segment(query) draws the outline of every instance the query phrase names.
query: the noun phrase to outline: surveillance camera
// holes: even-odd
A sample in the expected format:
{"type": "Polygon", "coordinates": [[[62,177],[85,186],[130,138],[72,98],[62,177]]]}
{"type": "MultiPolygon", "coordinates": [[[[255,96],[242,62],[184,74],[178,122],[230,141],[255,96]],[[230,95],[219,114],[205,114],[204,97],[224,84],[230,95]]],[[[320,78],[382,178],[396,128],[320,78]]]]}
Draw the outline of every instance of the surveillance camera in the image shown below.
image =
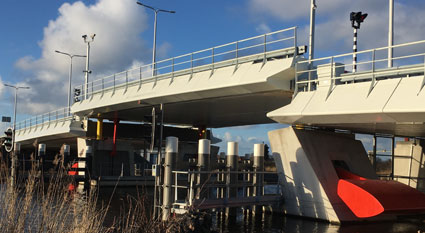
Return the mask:
{"type": "Polygon", "coordinates": [[[83,35],[82,38],[86,39],[87,37],[87,35],[83,35]]]}
{"type": "Polygon", "coordinates": [[[94,38],[96,35],[97,34],[93,34],[91,37],[93,41],[94,39],[94,38]]]}

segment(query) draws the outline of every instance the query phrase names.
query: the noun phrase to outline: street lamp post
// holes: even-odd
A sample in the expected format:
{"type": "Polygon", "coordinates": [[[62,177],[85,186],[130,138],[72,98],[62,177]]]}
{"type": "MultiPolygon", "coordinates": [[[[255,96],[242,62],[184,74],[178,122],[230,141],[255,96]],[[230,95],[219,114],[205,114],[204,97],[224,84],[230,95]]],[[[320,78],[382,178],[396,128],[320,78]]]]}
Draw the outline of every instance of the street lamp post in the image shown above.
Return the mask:
{"type": "Polygon", "coordinates": [[[73,65],[72,61],[73,57],[87,57],[84,55],[79,55],[71,54],[63,52],[56,50],[54,51],[57,53],[62,54],[68,56],[70,59],[69,79],[68,100],[68,114],[70,113],[71,99],[71,90],[72,72],[72,65],[73,65]]]}
{"type": "Polygon", "coordinates": [[[87,35],[83,35],[82,37],[87,45],[86,65],[86,69],[84,70],[85,76],[85,80],[84,95],[84,99],[87,99],[88,95],[88,89],[89,73],[91,73],[91,71],[89,69],[89,65],[90,47],[90,43],[94,41],[94,36],[95,38],[96,34],[93,34],[93,35],[89,37],[91,37],[91,41],[88,41],[87,39],[87,35]]]}
{"type": "Polygon", "coordinates": [[[136,2],[137,4],[147,8],[153,10],[155,14],[154,23],[154,33],[153,46],[152,65],[152,76],[156,75],[156,43],[157,25],[157,16],[159,12],[172,13],[172,14],[176,13],[175,11],[171,11],[162,9],[156,8],[143,4],[139,2],[136,2]]]}
{"type": "Polygon", "coordinates": [[[11,183],[13,188],[16,178],[16,155],[14,151],[15,149],[15,135],[16,123],[17,103],[17,94],[19,89],[28,89],[31,87],[21,86],[17,86],[8,84],[4,84],[4,86],[14,88],[15,90],[14,109],[13,127],[12,142],[11,162],[11,183]]]}

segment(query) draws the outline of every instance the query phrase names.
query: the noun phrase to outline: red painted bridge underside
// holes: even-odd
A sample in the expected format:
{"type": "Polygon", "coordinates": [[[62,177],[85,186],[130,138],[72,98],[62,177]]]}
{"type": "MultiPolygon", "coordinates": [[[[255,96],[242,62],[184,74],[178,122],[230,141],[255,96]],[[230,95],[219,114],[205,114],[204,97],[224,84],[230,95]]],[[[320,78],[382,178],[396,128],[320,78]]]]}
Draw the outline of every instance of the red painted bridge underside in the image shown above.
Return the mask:
{"type": "Polygon", "coordinates": [[[337,190],[338,195],[343,201],[357,217],[362,218],[374,217],[380,214],[412,214],[421,212],[425,212],[425,194],[422,193],[411,187],[396,181],[373,180],[367,179],[351,173],[343,169],[337,168],[337,173],[341,179],[339,180],[337,190]]]}

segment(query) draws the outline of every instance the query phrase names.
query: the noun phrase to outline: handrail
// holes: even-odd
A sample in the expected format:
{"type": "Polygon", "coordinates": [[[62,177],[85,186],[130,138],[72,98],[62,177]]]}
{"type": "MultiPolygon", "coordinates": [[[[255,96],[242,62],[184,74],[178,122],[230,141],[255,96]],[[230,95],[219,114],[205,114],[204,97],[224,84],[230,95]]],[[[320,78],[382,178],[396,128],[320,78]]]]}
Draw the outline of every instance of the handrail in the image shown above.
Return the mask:
{"type": "Polygon", "coordinates": [[[63,108],[46,113],[34,116],[30,118],[16,123],[16,130],[22,130],[22,129],[35,127],[39,125],[55,122],[62,120],[67,119],[72,117],[72,114],[70,112],[68,107],[64,107],[66,108],[63,108]]]}
{"type": "Polygon", "coordinates": [[[264,54],[264,62],[266,62],[266,56],[272,52],[296,47],[296,27],[289,28],[252,37],[198,51],[185,54],[155,62],[156,63],[144,65],[91,81],[87,85],[88,88],[83,84],[74,87],[81,90],[80,95],[76,97],[78,101],[84,100],[91,97],[93,94],[110,90],[115,90],[125,84],[125,88],[137,82],[140,86],[144,80],[170,74],[170,78],[175,76],[176,72],[187,70],[192,73],[198,71],[198,68],[203,68],[202,71],[207,70],[214,70],[216,64],[227,61],[232,61],[236,60],[236,64],[239,64],[251,61],[244,58],[256,59],[254,55],[264,54]]]}
{"type": "MultiPolygon", "coordinates": [[[[308,60],[299,61],[295,67],[295,71],[296,77],[294,95],[300,92],[314,91],[321,82],[325,81],[327,87],[330,82],[328,97],[333,90],[333,86],[347,84],[358,81],[371,81],[368,96],[372,90],[378,74],[380,79],[384,78],[398,77],[401,75],[415,73],[425,73],[425,40],[421,40],[407,43],[365,50],[353,53],[346,53],[338,55],[308,60]],[[340,60],[350,60],[354,54],[362,55],[363,59],[356,63],[358,68],[355,73],[351,71],[354,64],[349,64],[337,63],[336,59],[340,60]],[[384,57],[390,48],[397,49],[399,55],[391,57],[384,57]],[[325,66],[328,65],[325,69],[331,68],[329,71],[318,72],[319,65],[325,66]],[[395,63],[391,68],[387,66],[389,59],[395,63]],[[379,51],[380,56],[376,56],[379,51]]],[[[425,74],[419,89],[419,93],[425,85],[425,74]]]]}
{"type": "MultiPolygon", "coordinates": [[[[295,53],[297,27],[292,27],[252,37],[198,51],[193,52],[162,60],[152,64],[148,64],[127,70],[115,73],[102,78],[96,79],[90,82],[86,86],[82,84],[73,87],[81,90],[80,95],[74,96],[74,101],[78,102],[88,97],[88,94],[103,93],[110,90],[114,91],[123,86],[127,87],[136,83],[140,86],[144,80],[169,74],[172,78],[176,72],[186,71],[195,72],[199,69],[201,70],[214,69],[214,64],[220,64],[227,61],[231,61],[235,60],[236,65],[241,64],[248,58],[255,59],[257,55],[262,54],[266,55],[272,52],[293,48],[295,53]],[[276,48],[269,48],[266,46],[293,40],[293,43],[276,48]],[[220,51],[227,46],[235,46],[235,48],[230,50],[220,51]],[[211,52],[210,54],[200,57],[198,55],[207,52],[211,52]],[[263,49],[264,46],[265,50],[250,52],[258,48],[263,49]],[[151,72],[153,67],[156,67],[155,72],[151,72]],[[256,42],[252,45],[248,42],[256,42]],[[85,87],[87,87],[87,93],[85,93],[85,87]],[[243,46],[244,42],[249,44],[243,46]],[[152,73],[157,74],[152,77],[152,73]],[[225,56],[231,56],[227,59],[225,56]],[[289,33],[289,35],[283,34],[284,33],[289,33]],[[213,50],[219,50],[218,52],[213,50]]],[[[18,130],[34,127],[39,125],[54,122],[72,117],[69,108],[63,108],[47,113],[38,115],[17,123],[15,128],[18,130]]]]}

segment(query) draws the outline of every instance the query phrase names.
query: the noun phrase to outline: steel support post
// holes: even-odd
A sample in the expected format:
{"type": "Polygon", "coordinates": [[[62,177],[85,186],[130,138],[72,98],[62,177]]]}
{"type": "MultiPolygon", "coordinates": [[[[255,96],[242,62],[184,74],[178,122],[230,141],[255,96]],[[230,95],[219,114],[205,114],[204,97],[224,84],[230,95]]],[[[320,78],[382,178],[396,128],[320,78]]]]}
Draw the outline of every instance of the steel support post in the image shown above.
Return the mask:
{"type": "Polygon", "coordinates": [[[197,191],[196,198],[198,199],[203,198],[207,198],[209,193],[209,189],[208,188],[204,189],[205,182],[206,184],[208,174],[200,172],[205,172],[210,170],[210,140],[206,139],[201,139],[199,140],[198,149],[198,162],[197,166],[200,173],[198,173],[197,180],[197,191]]]}
{"type": "MultiPolygon", "coordinates": [[[[227,170],[226,187],[226,198],[236,198],[237,196],[237,189],[236,185],[238,181],[238,175],[234,172],[238,171],[238,143],[236,142],[228,142],[227,147],[227,161],[226,166],[227,170]]],[[[229,209],[231,208],[226,208],[226,215],[229,216],[235,216],[236,214],[236,210],[235,208],[229,209]]]]}
{"type": "Polygon", "coordinates": [[[173,196],[171,191],[173,191],[172,186],[173,179],[172,178],[172,172],[178,152],[178,137],[166,137],[166,143],[164,167],[163,199],[162,206],[162,220],[167,221],[171,213],[172,201],[171,201],[173,196]]]}
{"type": "MultiPolygon", "coordinates": [[[[253,181],[253,185],[254,189],[253,196],[257,196],[256,197],[265,195],[264,194],[264,187],[263,183],[264,179],[264,174],[261,172],[264,172],[264,144],[254,144],[254,158],[253,156],[254,161],[253,168],[254,172],[253,181]]],[[[259,213],[260,209],[259,207],[255,206],[253,206],[252,213],[254,214],[259,213]]]]}
{"type": "Polygon", "coordinates": [[[46,144],[39,144],[38,147],[38,161],[41,167],[42,176],[43,176],[44,162],[44,158],[46,154],[46,144]]]}

